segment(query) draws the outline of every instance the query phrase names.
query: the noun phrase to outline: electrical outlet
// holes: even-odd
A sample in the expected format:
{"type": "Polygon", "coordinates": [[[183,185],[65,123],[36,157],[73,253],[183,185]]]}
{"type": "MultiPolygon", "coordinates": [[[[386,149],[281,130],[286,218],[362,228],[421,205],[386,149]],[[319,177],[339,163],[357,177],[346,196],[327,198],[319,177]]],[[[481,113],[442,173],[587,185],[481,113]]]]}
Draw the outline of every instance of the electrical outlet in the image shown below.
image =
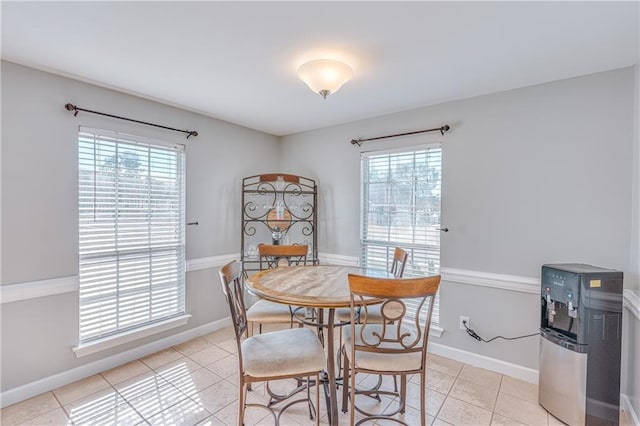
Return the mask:
{"type": "Polygon", "coordinates": [[[470,327],[470,321],[469,317],[465,316],[460,316],[459,319],[459,328],[466,331],[465,322],[467,327],[470,327]]]}

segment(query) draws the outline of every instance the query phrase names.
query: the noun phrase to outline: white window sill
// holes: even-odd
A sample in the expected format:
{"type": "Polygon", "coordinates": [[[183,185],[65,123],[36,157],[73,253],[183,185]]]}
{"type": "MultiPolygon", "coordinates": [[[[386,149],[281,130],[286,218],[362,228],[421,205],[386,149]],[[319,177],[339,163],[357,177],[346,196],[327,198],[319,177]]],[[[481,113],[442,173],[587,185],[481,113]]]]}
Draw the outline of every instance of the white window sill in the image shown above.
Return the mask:
{"type": "Polygon", "coordinates": [[[78,345],[72,349],[78,358],[95,353],[146,337],[174,328],[186,325],[191,317],[190,313],[181,316],[172,318],[167,320],[142,327],[116,335],[78,345]]]}

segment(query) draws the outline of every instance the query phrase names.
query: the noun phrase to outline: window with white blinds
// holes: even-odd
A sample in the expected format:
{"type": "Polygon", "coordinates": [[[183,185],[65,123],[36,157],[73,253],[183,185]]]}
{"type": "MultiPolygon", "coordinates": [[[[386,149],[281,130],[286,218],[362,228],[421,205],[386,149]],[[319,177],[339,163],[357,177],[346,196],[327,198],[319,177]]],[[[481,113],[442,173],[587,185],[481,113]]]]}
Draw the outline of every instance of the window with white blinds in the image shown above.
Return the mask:
{"type": "Polygon", "coordinates": [[[79,187],[79,286],[80,308],[80,341],[85,342],[130,330],[184,313],[185,297],[185,238],[184,234],[185,186],[184,151],[182,146],[106,131],[80,128],[78,143],[79,187]]]}
{"type": "MultiPolygon", "coordinates": [[[[441,180],[441,161],[442,153],[439,145],[406,151],[362,153],[361,161],[361,264],[367,267],[389,270],[393,259],[394,248],[398,246],[408,251],[408,258],[404,272],[404,277],[424,276],[438,274],[440,265],[440,230],[441,180]]],[[[439,300],[436,296],[432,318],[432,323],[439,323],[439,300]]],[[[417,305],[410,314],[415,316],[417,305]]]]}

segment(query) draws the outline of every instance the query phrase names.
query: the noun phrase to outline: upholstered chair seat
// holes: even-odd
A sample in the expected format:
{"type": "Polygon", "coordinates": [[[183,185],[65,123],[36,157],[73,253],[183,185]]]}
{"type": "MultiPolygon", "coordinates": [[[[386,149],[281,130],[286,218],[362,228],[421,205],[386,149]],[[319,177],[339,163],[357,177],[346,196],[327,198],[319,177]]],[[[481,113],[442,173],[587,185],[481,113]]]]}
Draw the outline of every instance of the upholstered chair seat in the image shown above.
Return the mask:
{"type": "MultiPolygon", "coordinates": [[[[259,244],[258,251],[260,262],[260,270],[272,269],[283,266],[302,266],[306,265],[308,249],[308,245],[273,245],[259,244]]],[[[250,325],[249,331],[249,335],[253,335],[254,324],[258,324],[259,328],[259,333],[262,333],[262,324],[287,323],[292,327],[294,323],[293,312],[293,307],[286,305],[263,300],[259,300],[247,309],[247,319],[250,325]]],[[[301,322],[298,326],[302,327],[301,322]]]]}
{"type": "Polygon", "coordinates": [[[242,342],[242,354],[245,373],[253,377],[291,376],[298,375],[311,371],[319,371],[325,368],[325,360],[322,347],[317,337],[311,330],[302,328],[284,330],[257,335],[249,338],[242,342]]]}
{"type": "MultiPolygon", "coordinates": [[[[356,363],[351,358],[353,341],[350,328],[346,328],[344,338],[344,345],[345,353],[348,358],[351,365],[356,365],[357,368],[363,370],[397,372],[417,370],[421,368],[422,354],[419,352],[410,352],[393,354],[393,356],[384,353],[378,352],[356,351],[356,363]]],[[[359,325],[355,325],[356,345],[363,345],[363,336],[365,341],[376,341],[376,335],[380,336],[385,335],[382,329],[383,325],[372,324],[365,327],[359,325]]],[[[402,350],[402,346],[398,343],[394,341],[379,345],[378,349],[391,349],[402,350]]],[[[406,335],[405,340],[413,342],[416,338],[416,333],[409,328],[403,327],[401,333],[406,335]]],[[[397,340],[397,329],[387,327],[386,334],[387,338],[397,340]]]]}
{"type": "Polygon", "coordinates": [[[264,300],[259,300],[251,306],[247,311],[247,320],[251,323],[255,322],[264,323],[286,323],[291,321],[291,316],[292,314],[290,306],[264,300]]]}

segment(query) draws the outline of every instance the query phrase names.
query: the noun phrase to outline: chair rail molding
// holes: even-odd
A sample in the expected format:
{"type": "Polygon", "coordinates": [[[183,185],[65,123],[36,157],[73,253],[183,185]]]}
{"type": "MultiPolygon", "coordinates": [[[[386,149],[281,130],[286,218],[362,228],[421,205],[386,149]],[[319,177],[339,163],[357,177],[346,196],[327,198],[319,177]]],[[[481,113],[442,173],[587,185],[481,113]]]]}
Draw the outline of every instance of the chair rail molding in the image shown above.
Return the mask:
{"type": "Polygon", "coordinates": [[[7,303],[60,294],[72,292],[77,292],[79,288],[79,281],[78,276],[63,277],[6,285],[0,286],[0,303],[7,303]]]}
{"type": "MultiPolygon", "coordinates": [[[[71,276],[10,284],[0,286],[0,304],[8,303],[61,294],[75,292],[79,291],[79,277],[77,276],[71,276]]],[[[185,261],[185,268],[186,272],[190,272],[207,269],[216,268],[239,258],[239,254],[225,254],[221,255],[208,257],[189,259],[185,261]]]]}
{"type": "Polygon", "coordinates": [[[635,315],[636,320],[640,320],[640,296],[637,291],[636,293],[630,289],[625,289],[623,292],[623,305],[634,317],[635,315]]]}
{"type": "Polygon", "coordinates": [[[346,266],[351,266],[355,267],[359,266],[359,258],[354,256],[350,256],[328,253],[321,252],[319,255],[319,259],[321,264],[335,265],[346,266]]]}
{"type": "Polygon", "coordinates": [[[451,268],[441,267],[441,272],[442,280],[464,284],[474,285],[528,293],[539,294],[540,290],[540,279],[536,278],[520,276],[500,274],[451,268]]]}

